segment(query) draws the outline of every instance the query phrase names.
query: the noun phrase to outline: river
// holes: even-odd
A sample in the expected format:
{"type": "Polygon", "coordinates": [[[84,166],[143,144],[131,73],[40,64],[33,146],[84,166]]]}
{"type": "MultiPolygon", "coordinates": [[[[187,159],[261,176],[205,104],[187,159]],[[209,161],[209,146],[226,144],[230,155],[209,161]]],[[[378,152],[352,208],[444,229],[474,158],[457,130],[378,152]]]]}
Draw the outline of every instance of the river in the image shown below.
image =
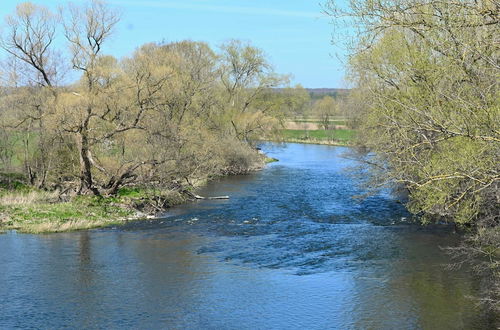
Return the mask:
{"type": "Polygon", "coordinates": [[[459,238],[447,228],[423,228],[408,223],[410,218],[403,206],[386,193],[360,200],[353,197],[364,193],[346,170],[356,164],[342,156],[347,148],[315,145],[287,144],[282,146],[267,144],[263,146],[268,155],[280,159],[259,173],[225,178],[211,183],[198,194],[207,196],[230,195],[230,200],[204,200],[173,208],[162,219],[129,223],[122,227],[59,234],[29,235],[10,232],[0,236],[0,328],[62,328],[219,329],[484,329],[491,325],[467,297],[477,294],[478,284],[467,272],[445,268],[450,259],[441,248],[455,244],[459,238]]]}

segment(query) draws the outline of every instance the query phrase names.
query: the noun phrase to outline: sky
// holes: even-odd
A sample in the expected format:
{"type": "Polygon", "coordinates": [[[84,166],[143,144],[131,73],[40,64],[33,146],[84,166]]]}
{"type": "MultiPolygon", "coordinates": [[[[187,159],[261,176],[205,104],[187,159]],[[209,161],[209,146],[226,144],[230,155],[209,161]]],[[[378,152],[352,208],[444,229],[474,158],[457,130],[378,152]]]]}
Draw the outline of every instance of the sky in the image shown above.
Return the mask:
{"type": "MultiPolygon", "coordinates": [[[[113,37],[104,49],[105,53],[118,57],[130,55],[137,47],[148,42],[191,40],[208,42],[213,48],[230,39],[239,39],[247,41],[263,50],[278,73],[292,75],[292,85],[299,84],[308,88],[319,88],[324,87],[339,88],[346,87],[343,78],[343,60],[344,52],[342,48],[331,44],[333,30],[329,18],[321,13],[321,3],[326,0],[143,0],[108,0],[107,2],[121,12],[121,20],[113,37]]],[[[0,17],[3,18],[14,11],[16,4],[22,1],[10,0],[0,0],[0,17]]],[[[53,8],[66,2],[62,0],[31,0],[35,3],[53,8]]],[[[78,0],[73,2],[85,2],[78,0]]]]}

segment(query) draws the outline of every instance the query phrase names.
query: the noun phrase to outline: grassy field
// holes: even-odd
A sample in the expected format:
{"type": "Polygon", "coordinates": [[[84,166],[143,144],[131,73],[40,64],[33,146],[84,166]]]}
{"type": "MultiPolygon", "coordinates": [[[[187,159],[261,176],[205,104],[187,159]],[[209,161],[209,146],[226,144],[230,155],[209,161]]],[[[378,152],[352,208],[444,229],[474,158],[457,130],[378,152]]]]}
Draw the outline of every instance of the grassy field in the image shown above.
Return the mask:
{"type": "Polygon", "coordinates": [[[312,143],[319,142],[332,144],[336,144],[347,145],[355,136],[355,131],[348,129],[324,130],[295,130],[287,129],[282,131],[283,135],[285,141],[296,142],[305,142],[312,143]]]}

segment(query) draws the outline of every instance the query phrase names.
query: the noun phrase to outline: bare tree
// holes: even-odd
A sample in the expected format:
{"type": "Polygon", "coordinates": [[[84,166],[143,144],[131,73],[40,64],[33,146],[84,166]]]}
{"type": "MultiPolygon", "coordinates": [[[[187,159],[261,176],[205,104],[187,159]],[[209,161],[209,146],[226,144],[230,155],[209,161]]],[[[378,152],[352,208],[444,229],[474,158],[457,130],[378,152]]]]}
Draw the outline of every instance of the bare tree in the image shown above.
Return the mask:
{"type": "MultiPolygon", "coordinates": [[[[53,49],[56,29],[56,18],[47,8],[27,2],[19,4],[14,15],[6,16],[6,26],[0,38],[0,47],[11,57],[7,62],[7,68],[12,86],[23,86],[24,96],[11,103],[13,107],[20,108],[16,117],[6,123],[7,126],[24,129],[23,140],[25,169],[31,183],[40,187],[44,186],[50,167],[49,161],[39,154],[33,154],[31,145],[36,144],[38,150],[48,150],[52,138],[46,132],[46,117],[49,110],[45,105],[57,95],[54,87],[59,77],[58,68],[56,62],[58,55],[53,49]]],[[[11,101],[16,97],[10,97],[11,101]]]]}

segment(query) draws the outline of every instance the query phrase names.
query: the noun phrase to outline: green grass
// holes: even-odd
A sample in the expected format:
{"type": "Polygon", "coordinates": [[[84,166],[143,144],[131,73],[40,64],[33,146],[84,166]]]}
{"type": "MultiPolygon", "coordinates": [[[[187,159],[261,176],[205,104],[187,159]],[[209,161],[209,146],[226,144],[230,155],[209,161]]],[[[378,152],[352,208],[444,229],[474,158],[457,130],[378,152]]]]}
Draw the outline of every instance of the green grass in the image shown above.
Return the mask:
{"type": "Polygon", "coordinates": [[[355,131],[347,129],[325,130],[291,130],[287,129],[282,131],[284,136],[285,140],[298,140],[311,141],[315,140],[320,141],[330,141],[334,142],[336,141],[346,143],[352,140],[355,136],[355,131]]]}
{"type": "Polygon", "coordinates": [[[104,198],[85,196],[74,197],[70,202],[60,202],[52,199],[47,199],[46,196],[55,196],[45,192],[31,192],[29,193],[15,192],[3,193],[3,197],[0,197],[0,229],[15,229],[19,231],[28,233],[59,232],[100,227],[123,221],[125,219],[134,215],[135,211],[117,203],[115,198],[104,198]]]}
{"type": "MultiPolygon", "coordinates": [[[[322,121],[315,119],[299,119],[295,120],[289,120],[298,123],[309,123],[322,124],[322,121]]],[[[342,125],[346,126],[347,124],[347,120],[329,120],[330,125],[342,125]]]]}
{"type": "Polygon", "coordinates": [[[146,195],[145,191],[142,189],[133,187],[133,188],[132,188],[127,187],[119,189],[119,190],[117,195],[120,197],[139,198],[147,196],[146,195]]]}
{"type": "MultiPolygon", "coordinates": [[[[25,147],[24,143],[27,136],[22,130],[10,131],[6,143],[12,151],[12,157],[8,165],[13,168],[17,168],[22,167],[24,161],[25,147]]],[[[36,150],[36,146],[39,142],[39,137],[37,133],[31,133],[29,137],[29,144],[28,153],[32,158],[36,150]]]]}
{"type": "Polygon", "coordinates": [[[264,161],[267,164],[275,162],[278,162],[279,160],[275,158],[271,157],[266,157],[264,161]]]}
{"type": "Polygon", "coordinates": [[[0,189],[5,189],[28,190],[29,188],[29,186],[28,186],[22,182],[15,180],[11,181],[0,181],[0,189]]]}
{"type": "MultiPolygon", "coordinates": [[[[49,192],[32,188],[11,189],[0,188],[0,232],[7,230],[15,230],[26,233],[42,233],[71,231],[103,227],[123,223],[124,221],[138,219],[141,213],[137,212],[137,206],[146,204],[161,197],[168,201],[169,206],[181,203],[186,200],[178,192],[153,190],[145,190],[138,188],[122,188],[116,196],[107,197],[85,196],[75,196],[70,201],[64,202],[59,200],[57,192],[49,192]]],[[[140,217],[145,218],[144,213],[140,217]]]]}

